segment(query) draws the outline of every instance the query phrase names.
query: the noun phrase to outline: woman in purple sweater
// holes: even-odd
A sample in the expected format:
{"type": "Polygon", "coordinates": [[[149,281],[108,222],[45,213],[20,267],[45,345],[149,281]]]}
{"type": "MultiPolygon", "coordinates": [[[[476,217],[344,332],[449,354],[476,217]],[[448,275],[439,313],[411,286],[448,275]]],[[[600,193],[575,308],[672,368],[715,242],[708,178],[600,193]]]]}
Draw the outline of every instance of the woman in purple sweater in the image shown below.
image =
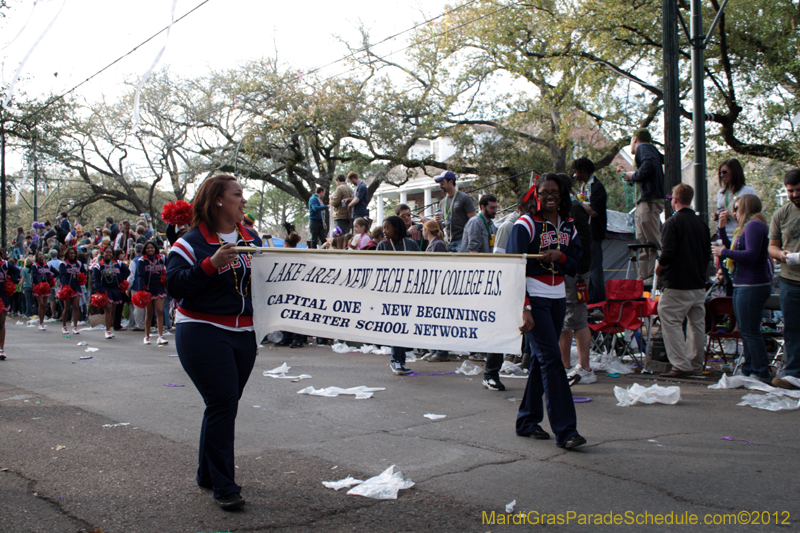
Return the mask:
{"type": "Polygon", "coordinates": [[[738,224],[731,242],[728,237],[725,228],[727,213],[720,213],[718,234],[725,247],[713,246],[714,255],[721,258],[733,281],[733,307],[743,341],[745,360],[742,369],[744,375],[756,378],[767,383],[770,379],[765,342],[760,332],[760,323],[764,306],[771,293],[771,287],[773,282],[772,265],[768,253],[768,228],[765,216],[761,213],[762,205],[758,197],[751,194],[744,194],[734,202],[733,215],[738,224]]]}

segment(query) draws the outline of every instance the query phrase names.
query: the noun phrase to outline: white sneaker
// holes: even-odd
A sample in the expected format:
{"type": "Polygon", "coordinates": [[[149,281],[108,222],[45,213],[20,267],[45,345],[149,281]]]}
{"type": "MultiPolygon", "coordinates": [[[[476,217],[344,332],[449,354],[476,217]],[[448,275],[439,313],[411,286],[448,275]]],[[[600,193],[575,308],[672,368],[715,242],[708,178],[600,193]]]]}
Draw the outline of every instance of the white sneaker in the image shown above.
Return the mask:
{"type": "Polygon", "coordinates": [[[38,330],[39,329],[41,331],[46,331],[46,326],[43,324],[39,324],[38,330]]]}
{"type": "Polygon", "coordinates": [[[169,341],[167,340],[162,336],[161,335],[158,339],[157,344],[160,345],[164,345],[168,344],[169,341]]]}
{"type": "Polygon", "coordinates": [[[79,331],[77,327],[73,327],[72,332],[75,335],[79,335],[79,331]]]}
{"type": "Polygon", "coordinates": [[[579,364],[574,366],[568,373],[568,377],[580,376],[579,382],[582,384],[590,384],[596,382],[597,380],[595,373],[591,370],[587,370],[583,369],[581,365],[579,364]]]}
{"type": "Polygon", "coordinates": [[[110,339],[115,337],[114,333],[110,331],[105,331],[105,339],[110,339]]]}
{"type": "Polygon", "coordinates": [[[145,336],[143,340],[143,344],[148,345],[152,344],[149,336],[145,336]]]}
{"type": "Polygon", "coordinates": [[[67,327],[62,327],[62,334],[67,335],[69,334],[69,331],[67,327]]]}

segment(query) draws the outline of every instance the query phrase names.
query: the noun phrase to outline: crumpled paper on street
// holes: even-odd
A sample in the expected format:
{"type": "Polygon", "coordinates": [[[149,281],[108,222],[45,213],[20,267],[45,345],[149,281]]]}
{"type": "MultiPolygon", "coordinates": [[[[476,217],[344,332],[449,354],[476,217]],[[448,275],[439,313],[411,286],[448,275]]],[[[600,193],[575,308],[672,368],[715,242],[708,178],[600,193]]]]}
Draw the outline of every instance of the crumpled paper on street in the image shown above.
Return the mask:
{"type": "Polygon", "coordinates": [[[456,369],[456,373],[459,373],[468,376],[473,376],[478,374],[481,372],[481,368],[469,361],[464,361],[458,369],[456,369]]]}
{"type": "Polygon", "coordinates": [[[677,404],[681,398],[679,386],[673,386],[663,387],[655,384],[649,387],[644,387],[635,382],[633,385],[626,389],[618,386],[614,386],[614,393],[618,401],[618,406],[630,406],[639,403],[651,404],[655,403],[659,403],[671,405],[677,404]]]}
{"type": "Polygon", "coordinates": [[[608,373],[613,373],[626,374],[634,372],[629,365],[627,365],[620,360],[620,358],[611,355],[607,353],[603,353],[599,358],[593,357],[594,360],[590,360],[590,367],[592,371],[602,371],[608,373]]]}
{"type": "Polygon", "coordinates": [[[434,420],[442,419],[446,417],[446,415],[444,415],[428,413],[424,415],[424,417],[429,419],[434,420]]]}
{"type": "Polygon", "coordinates": [[[368,344],[367,345],[363,345],[361,348],[361,353],[367,354],[375,352],[378,348],[374,345],[368,344]]]}
{"type": "Polygon", "coordinates": [[[371,498],[384,500],[389,499],[397,499],[398,491],[403,489],[407,489],[413,486],[414,482],[409,479],[403,481],[402,472],[392,465],[379,475],[371,478],[352,488],[346,493],[349,495],[357,495],[371,498]]]}
{"type": "MultiPolygon", "coordinates": [[[[744,395],[737,406],[748,406],[769,411],[792,410],[800,408],[800,390],[790,390],[772,386],[752,377],[740,375],[729,376],[724,373],[718,383],[707,386],[711,389],[732,389],[743,387],[768,393],[763,395],[753,393],[744,395]]],[[[800,379],[790,376],[785,376],[784,379],[800,388],[800,379]]]]}
{"type": "Polygon", "coordinates": [[[795,410],[800,408],[800,400],[796,400],[784,395],[772,392],[763,395],[753,393],[744,395],[741,402],[736,406],[750,406],[756,408],[770,411],[789,410],[795,410]]]}
{"type": "Polygon", "coordinates": [[[380,347],[382,348],[377,349],[372,352],[373,353],[377,355],[391,355],[391,347],[386,346],[380,347]]]}
{"type": "MultiPolygon", "coordinates": [[[[733,389],[743,387],[753,390],[757,390],[769,393],[772,393],[793,398],[800,398],[800,390],[791,390],[779,388],[762,382],[756,378],[740,375],[728,376],[727,374],[723,374],[718,383],[707,386],[710,389],[733,389]]],[[[796,386],[800,388],[800,379],[790,376],[785,376],[784,379],[796,386]]]]}
{"type": "Polygon", "coordinates": [[[271,370],[265,371],[263,373],[264,376],[269,377],[280,379],[292,379],[296,380],[303,379],[309,379],[313,377],[311,375],[303,374],[297,376],[287,375],[287,373],[291,368],[284,362],[282,365],[271,370]]]}
{"type": "Polygon", "coordinates": [[[374,392],[385,390],[385,388],[372,388],[364,386],[355,387],[344,389],[337,387],[330,387],[323,389],[315,389],[310,386],[298,391],[298,394],[306,394],[316,396],[331,397],[335,397],[339,395],[354,395],[356,399],[368,399],[372,397],[374,392]]]}
{"type": "Polygon", "coordinates": [[[524,374],[523,370],[520,366],[513,363],[509,361],[504,361],[500,369],[500,373],[505,374],[524,374]]]}
{"type": "Polygon", "coordinates": [[[351,476],[347,476],[349,477],[336,481],[323,481],[322,483],[326,488],[330,488],[338,491],[339,489],[344,488],[349,488],[355,485],[363,483],[363,480],[356,479],[351,476]]]}

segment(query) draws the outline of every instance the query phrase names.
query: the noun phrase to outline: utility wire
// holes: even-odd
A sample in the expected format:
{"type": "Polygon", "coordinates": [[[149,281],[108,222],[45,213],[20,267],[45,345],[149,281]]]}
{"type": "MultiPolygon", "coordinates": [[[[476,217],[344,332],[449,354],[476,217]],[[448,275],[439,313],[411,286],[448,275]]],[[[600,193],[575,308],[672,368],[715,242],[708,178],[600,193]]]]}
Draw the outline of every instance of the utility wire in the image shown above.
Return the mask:
{"type": "Polygon", "coordinates": [[[67,91],[56,97],[43,106],[32,112],[19,121],[23,122],[27,119],[34,117],[48,108],[53,104],[105,71],[128,56],[132,54],[141,47],[169,29],[171,25],[179,22],[198,9],[209,2],[211,0],[203,0],[202,2],[176,20],[172,24],[165,27],[142,42],[126,53],[116,59],[67,91]]]}

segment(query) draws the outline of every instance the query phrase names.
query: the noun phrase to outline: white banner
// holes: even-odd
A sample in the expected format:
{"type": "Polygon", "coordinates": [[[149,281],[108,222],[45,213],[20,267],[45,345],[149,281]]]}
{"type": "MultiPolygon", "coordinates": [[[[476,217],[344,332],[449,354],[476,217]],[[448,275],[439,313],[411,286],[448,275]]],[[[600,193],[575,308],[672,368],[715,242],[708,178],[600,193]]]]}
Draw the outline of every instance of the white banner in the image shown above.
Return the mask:
{"type": "Polygon", "coordinates": [[[521,345],[522,308],[524,303],[525,261],[521,256],[472,254],[456,255],[349,252],[283,251],[252,255],[252,282],[255,330],[259,340],[272,331],[280,330],[315,336],[381,345],[460,351],[520,354],[521,345]]]}

